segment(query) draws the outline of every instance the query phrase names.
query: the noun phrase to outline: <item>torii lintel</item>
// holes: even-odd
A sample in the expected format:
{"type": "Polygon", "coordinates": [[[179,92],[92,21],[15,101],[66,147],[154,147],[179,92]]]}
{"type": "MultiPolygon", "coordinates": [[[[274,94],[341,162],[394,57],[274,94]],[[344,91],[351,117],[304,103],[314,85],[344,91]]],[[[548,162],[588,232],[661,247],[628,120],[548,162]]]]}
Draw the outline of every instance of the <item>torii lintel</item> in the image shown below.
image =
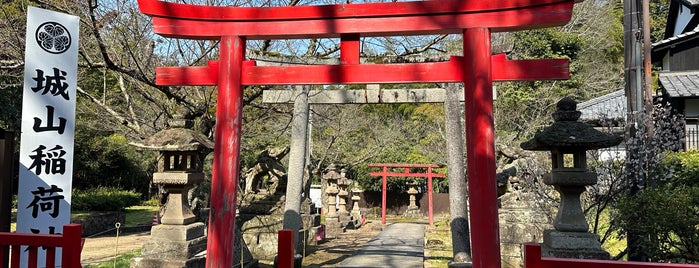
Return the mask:
{"type": "MultiPolygon", "coordinates": [[[[242,85],[277,85],[300,84],[365,84],[378,83],[463,82],[464,80],[461,70],[464,61],[463,57],[452,56],[448,62],[441,62],[392,64],[362,64],[316,65],[272,66],[255,66],[255,61],[247,61],[243,63],[241,80],[242,85]],[[339,76],[335,74],[344,74],[339,76]]],[[[524,81],[569,79],[569,59],[506,60],[504,53],[491,56],[492,62],[493,81],[524,81]]],[[[157,67],[156,72],[156,84],[165,86],[184,85],[217,85],[219,65],[217,61],[210,61],[207,66],[195,67],[157,67]]]]}
{"type": "Polygon", "coordinates": [[[151,0],[139,0],[139,6],[142,13],[153,17],[153,25],[155,33],[168,37],[199,39],[217,39],[222,36],[231,35],[244,37],[248,40],[259,39],[280,39],[338,37],[342,34],[360,34],[364,36],[385,36],[439,34],[461,34],[464,28],[488,28],[492,31],[513,31],[558,26],[562,26],[571,19],[574,1],[570,0],[521,0],[475,1],[451,0],[403,2],[277,7],[229,7],[182,4],[151,0]]]}

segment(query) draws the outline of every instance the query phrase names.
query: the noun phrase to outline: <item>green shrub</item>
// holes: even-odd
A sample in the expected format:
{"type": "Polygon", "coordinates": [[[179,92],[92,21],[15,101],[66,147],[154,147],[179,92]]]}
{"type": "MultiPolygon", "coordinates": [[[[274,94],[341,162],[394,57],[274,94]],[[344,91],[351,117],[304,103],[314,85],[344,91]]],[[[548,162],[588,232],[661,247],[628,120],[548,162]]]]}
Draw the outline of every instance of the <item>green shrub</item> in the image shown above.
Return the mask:
{"type": "Polygon", "coordinates": [[[670,152],[664,159],[660,167],[662,176],[656,178],[651,187],[647,187],[631,198],[622,199],[617,205],[616,217],[623,229],[639,234],[638,242],[639,253],[655,262],[699,263],[699,230],[699,151],[688,151],[684,152],[670,152]]]}
{"type": "Polygon", "coordinates": [[[72,209],[78,211],[122,211],[128,207],[140,204],[141,200],[141,195],[132,190],[125,190],[109,187],[100,187],[84,190],[74,189],[72,197],[72,209]]]}

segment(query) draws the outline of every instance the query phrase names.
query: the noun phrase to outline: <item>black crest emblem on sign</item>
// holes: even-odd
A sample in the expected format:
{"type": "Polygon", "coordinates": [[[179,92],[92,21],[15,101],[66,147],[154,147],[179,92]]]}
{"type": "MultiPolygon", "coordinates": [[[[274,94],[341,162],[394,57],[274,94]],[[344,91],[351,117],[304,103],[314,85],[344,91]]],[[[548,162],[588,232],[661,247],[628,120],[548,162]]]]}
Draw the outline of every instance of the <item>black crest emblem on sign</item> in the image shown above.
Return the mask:
{"type": "Polygon", "coordinates": [[[71,38],[70,34],[66,28],[62,25],[58,23],[54,22],[45,22],[38,27],[36,31],[36,40],[38,44],[41,48],[47,52],[54,54],[59,54],[67,51],[71,44],[71,38]]]}

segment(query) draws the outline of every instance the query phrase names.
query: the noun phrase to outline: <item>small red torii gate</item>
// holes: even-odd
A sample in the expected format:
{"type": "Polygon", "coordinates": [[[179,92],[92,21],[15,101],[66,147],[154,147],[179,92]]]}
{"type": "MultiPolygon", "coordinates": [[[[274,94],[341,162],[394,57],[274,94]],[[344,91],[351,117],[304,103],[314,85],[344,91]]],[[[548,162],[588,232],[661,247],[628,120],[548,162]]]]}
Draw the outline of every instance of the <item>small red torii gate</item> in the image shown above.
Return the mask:
{"type": "Polygon", "coordinates": [[[377,167],[382,169],[382,171],[376,172],[370,172],[370,176],[382,177],[382,208],[381,213],[382,224],[386,224],[387,188],[387,177],[410,177],[425,178],[427,179],[428,193],[428,209],[429,225],[433,226],[433,191],[432,178],[445,178],[445,175],[440,173],[434,173],[432,169],[441,167],[439,165],[425,164],[401,164],[373,163],[368,165],[370,167],[377,167]],[[413,173],[410,169],[427,169],[426,172],[413,173]],[[393,172],[388,170],[391,169],[403,169],[403,172],[393,172]]]}
{"type": "Polygon", "coordinates": [[[568,59],[522,60],[508,60],[502,55],[491,55],[491,32],[524,30],[564,25],[571,19],[574,0],[507,0],[493,1],[471,0],[451,0],[280,7],[222,7],[182,4],[150,0],[138,0],[141,12],[152,17],[154,32],[163,36],[177,38],[220,40],[220,59],[202,67],[157,67],[156,72],[156,85],[218,85],[214,157],[207,251],[207,267],[231,267],[232,257],[237,191],[242,110],[242,86],[247,85],[409,83],[442,82],[463,82],[465,86],[465,115],[467,166],[471,173],[468,181],[471,222],[473,267],[499,268],[500,262],[495,167],[492,81],[564,79],[569,78],[568,59]],[[360,38],[367,36],[402,36],[428,34],[463,34],[463,57],[453,57],[448,62],[392,64],[360,64],[359,56],[360,38]],[[340,37],[340,65],[256,66],[254,62],[245,60],[245,40],[311,38],[334,38],[340,37]]]}

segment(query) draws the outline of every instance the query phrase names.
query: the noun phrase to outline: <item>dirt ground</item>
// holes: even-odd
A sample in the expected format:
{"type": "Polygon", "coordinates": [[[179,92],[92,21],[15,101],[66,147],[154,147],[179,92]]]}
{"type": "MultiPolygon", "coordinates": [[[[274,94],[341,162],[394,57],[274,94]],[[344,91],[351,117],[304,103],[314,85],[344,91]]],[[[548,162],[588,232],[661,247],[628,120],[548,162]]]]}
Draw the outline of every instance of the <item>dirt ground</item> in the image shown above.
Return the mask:
{"type": "Polygon", "coordinates": [[[86,238],[83,247],[81,255],[81,261],[82,265],[91,264],[95,264],[108,261],[118,256],[141,248],[144,242],[149,239],[150,232],[141,232],[132,234],[120,235],[119,237],[113,236],[106,236],[91,238],[86,238]]]}
{"type": "MultiPolygon", "coordinates": [[[[382,227],[380,221],[368,221],[360,229],[354,230],[347,230],[334,239],[330,239],[316,246],[308,246],[304,260],[304,267],[318,268],[319,267],[330,267],[340,262],[351,255],[380,232],[382,227]]],[[[116,235],[91,238],[86,237],[81,257],[81,261],[83,265],[90,264],[95,264],[111,260],[116,256],[127,253],[142,247],[143,243],[149,239],[150,232],[137,233],[121,235],[117,239],[116,235]]],[[[265,263],[261,263],[261,267],[265,267],[265,263]]]]}

